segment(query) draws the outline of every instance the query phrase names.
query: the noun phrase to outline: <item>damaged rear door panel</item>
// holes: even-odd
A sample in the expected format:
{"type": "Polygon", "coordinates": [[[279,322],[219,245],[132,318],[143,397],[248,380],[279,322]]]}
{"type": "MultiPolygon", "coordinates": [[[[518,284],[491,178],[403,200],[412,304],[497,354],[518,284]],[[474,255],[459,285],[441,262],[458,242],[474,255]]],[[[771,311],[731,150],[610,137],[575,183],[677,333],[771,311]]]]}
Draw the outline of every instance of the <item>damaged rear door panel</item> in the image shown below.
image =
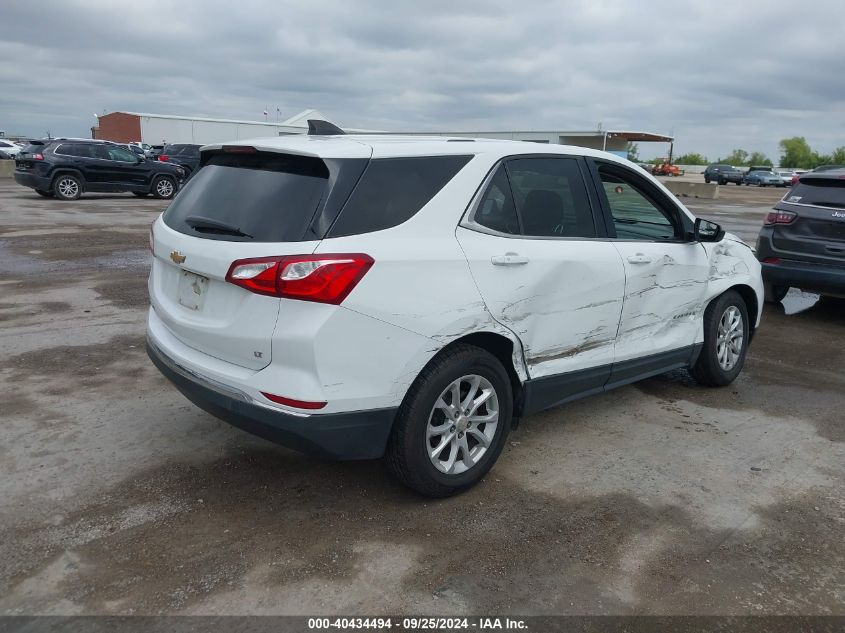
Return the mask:
{"type": "Polygon", "coordinates": [[[581,160],[565,157],[521,157],[503,163],[491,173],[473,204],[469,217],[457,228],[457,238],[467,257],[473,277],[491,315],[521,339],[529,375],[537,378],[603,366],[607,375],[591,376],[591,383],[601,385],[608,376],[614,357],[614,341],[620,318],[625,284],[622,262],[613,244],[606,239],[603,222],[597,222],[593,210],[597,205],[594,192],[584,184],[585,166],[581,160]]]}

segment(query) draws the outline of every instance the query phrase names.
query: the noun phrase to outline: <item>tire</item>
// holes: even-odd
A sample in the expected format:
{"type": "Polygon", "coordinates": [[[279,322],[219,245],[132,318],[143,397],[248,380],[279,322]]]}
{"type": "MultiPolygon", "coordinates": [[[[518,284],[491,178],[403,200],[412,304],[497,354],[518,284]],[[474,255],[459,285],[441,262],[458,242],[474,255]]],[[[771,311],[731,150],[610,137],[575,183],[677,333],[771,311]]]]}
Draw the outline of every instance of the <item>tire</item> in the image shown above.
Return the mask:
{"type": "Polygon", "coordinates": [[[159,199],[172,199],[176,193],[177,187],[176,181],[172,177],[166,176],[159,176],[153,181],[152,190],[153,196],[159,199]]]}
{"type": "Polygon", "coordinates": [[[513,407],[513,394],[509,376],[499,360],[485,350],[469,345],[458,345],[436,356],[422,371],[411,386],[402,403],[389,438],[385,459],[388,470],[402,483],[423,495],[431,497],[446,497],[467,490],[484,477],[496,461],[503,448],[511,426],[513,407]],[[461,405],[472,387],[473,393],[480,394],[491,388],[493,395],[477,408],[475,416],[452,416],[446,412],[454,398],[452,388],[457,383],[461,405]],[[473,418],[490,416],[499,413],[493,429],[490,422],[473,422],[473,418]],[[478,438],[483,436],[487,444],[486,450],[478,438]],[[478,379],[480,384],[474,385],[472,379],[478,379]],[[437,407],[439,400],[445,406],[437,407]]]}
{"type": "Polygon", "coordinates": [[[789,288],[788,286],[780,286],[767,283],[764,286],[764,298],[765,302],[775,304],[781,302],[788,292],[789,288]]]}
{"type": "Polygon", "coordinates": [[[138,197],[142,198],[147,196],[150,194],[147,192],[131,192],[137,197],[138,197]]]}
{"type": "Polygon", "coordinates": [[[690,370],[691,375],[698,383],[708,386],[722,386],[730,384],[739,374],[742,369],[747,352],[750,327],[746,303],[736,291],[729,290],[713,300],[704,312],[704,340],[703,347],[696,362],[690,370]],[[721,332],[725,332],[732,343],[725,343],[724,359],[720,361],[720,345],[721,332]],[[737,325],[732,327],[737,316],[741,319],[737,325]],[[736,341],[740,341],[741,347],[737,350],[736,341]],[[739,328],[738,337],[734,336],[739,328]]]}
{"type": "Polygon", "coordinates": [[[708,184],[711,182],[710,178],[706,177],[705,178],[705,183],[708,184]]]}
{"type": "Polygon", "coordinates": [[[68,201],[77,199],[81,196],[82,190],[82,183],[80,178],[72,174],[60,174],[54,179],[52,189],[56,198],[68,201]]]}
{"type": "Polygon", "coordinates": [[[54,197],[54,193],[52,191],[48,191],[36,189],[36,193],[41,196],[50,198],[54,197]]]}

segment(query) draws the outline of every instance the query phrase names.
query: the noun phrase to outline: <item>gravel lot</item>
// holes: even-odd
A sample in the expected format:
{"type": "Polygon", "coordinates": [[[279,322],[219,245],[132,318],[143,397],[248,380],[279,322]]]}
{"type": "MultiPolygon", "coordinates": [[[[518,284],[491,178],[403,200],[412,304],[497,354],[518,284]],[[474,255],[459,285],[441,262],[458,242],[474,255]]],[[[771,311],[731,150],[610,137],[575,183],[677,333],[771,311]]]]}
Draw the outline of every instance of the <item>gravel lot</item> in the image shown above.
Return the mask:
{"type": "MultiPolygon", "coordinates": [[[[148,227],[164,204],[127,195],[91,195],[75,202],[52,201],[3,179],[0,192],[0,614],[156,613],[278,613],[761,614],[845,614],[845,303],[792,292],[783,306],[767,307],[743,374],[731,387],[715,390],[698,387],[679,371],[524,419],[490,476],[475,489],[457,498],[434,502],[417,497],[386,478],[380,463],[330,463],[315,461],[240,432],[194,408],[161,378],[144,353],[148,227]]],[[[717,201],[685,200],[697,213],[720,222],[752,244],[764,213],[784,191],[726,186],[717,201]]]]}

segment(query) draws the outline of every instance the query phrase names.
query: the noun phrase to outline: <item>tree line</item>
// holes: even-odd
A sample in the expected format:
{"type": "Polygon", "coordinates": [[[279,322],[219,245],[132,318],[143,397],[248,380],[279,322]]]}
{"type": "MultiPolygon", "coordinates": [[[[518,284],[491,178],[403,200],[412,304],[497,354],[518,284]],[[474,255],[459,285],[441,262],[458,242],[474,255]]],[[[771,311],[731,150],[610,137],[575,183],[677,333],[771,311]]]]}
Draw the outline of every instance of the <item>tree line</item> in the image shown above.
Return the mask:
{"type": "MultiPolygon", "coordinates": [[[[845,146],[838,147],[829,154],[822,154],[812,149],[804,137],[793,137],[780,140],[779,145],[780,151],[779,166],[786,168],[813,169],[822,165],[845,165],[845,146]]],[[[750,152],[743,149],[734,149],[730,154],[712,161],[700,153],[688,153],[674,157],[674,163],[681,165],[705,165],[713,163],[726,164],[737,166],[772,166],[773,162],[764,153],[756,151],[750,152]]],[[[638,160],[636,144],[629,144],[629,161],[633,155],[638,160]]],[[[658,157],[647,162],[655,164],[663,161],[658,157]]]]}

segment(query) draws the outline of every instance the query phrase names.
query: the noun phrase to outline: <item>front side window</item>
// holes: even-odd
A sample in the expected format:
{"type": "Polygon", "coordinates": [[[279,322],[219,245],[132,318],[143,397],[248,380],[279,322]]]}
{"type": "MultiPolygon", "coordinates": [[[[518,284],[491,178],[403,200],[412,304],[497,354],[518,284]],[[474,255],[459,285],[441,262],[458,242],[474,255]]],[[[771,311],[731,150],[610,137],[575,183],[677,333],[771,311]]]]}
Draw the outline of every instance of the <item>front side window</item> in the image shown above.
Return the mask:
{"type": "Polygon", "coordinates": [[[522,222],[522,231],[525,236],[591,238],[597,235],[587,191],[576,159],[570,158],[523,158],[510,160],[506,164],[516,206],[522,222]]]}
{"type": "Polygon", "coordinates": [[[109,147],[106,148],[109,159],[114,161],[135,163],[137,160],[134,153],[126,149],[118,147],[109,147]]]}
{"type": "Polygon", "coordinates": [[[656,241],[680,239],[684,234],[679,221],[667,210],[655,202],[652,196],[645,192],[643,187],[637,184],[621,169],[602,164],[597,167],[618,239],[656,241]]]}

